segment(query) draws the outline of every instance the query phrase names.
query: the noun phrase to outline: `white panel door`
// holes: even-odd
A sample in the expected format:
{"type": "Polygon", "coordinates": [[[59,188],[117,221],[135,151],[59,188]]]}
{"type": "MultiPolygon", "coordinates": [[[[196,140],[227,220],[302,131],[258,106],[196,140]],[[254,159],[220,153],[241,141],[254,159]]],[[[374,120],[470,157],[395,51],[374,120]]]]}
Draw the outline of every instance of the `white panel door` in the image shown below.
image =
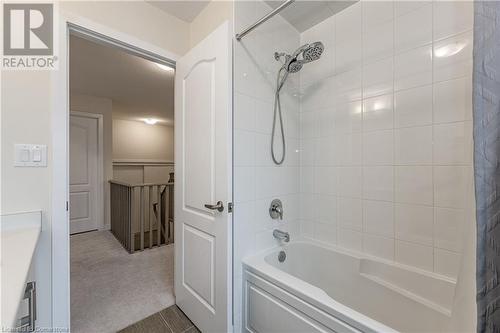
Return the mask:
{"type": "Polygon", "coordinates": [[[98,179],[98,119],[75,115],[70,115],[70,122],[70,211],[70,234],[98,229],[97,213],[98,179]]]}
{"type": "Polygon", "coordinates": [[[232,271],[231,260],[231,215],[228,211],[228,205],[232,197],[232,74],[229,24],[225,22],[177,62],[175,84],[175,170],[176,178],[175,201],[175,283],[176,303],[202,332],[226,332],[231,331],[232,304],[231,299],[231,277],[232,271]],[[219,203],[223,206],[220,210],[206,207],[219,203]]]}

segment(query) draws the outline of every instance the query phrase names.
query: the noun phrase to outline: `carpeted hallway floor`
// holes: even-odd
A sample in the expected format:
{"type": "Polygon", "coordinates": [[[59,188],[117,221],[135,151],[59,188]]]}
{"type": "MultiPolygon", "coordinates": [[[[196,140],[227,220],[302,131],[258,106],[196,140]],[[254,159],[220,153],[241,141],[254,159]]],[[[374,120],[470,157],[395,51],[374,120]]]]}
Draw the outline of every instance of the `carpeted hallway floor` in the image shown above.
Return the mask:
{"type": "Polygon", "coordinates": [[[173,271],[174,253],[173,244],[130,254],[120,244],[109,231],[96,231],[71,236],[71,332],[76,333],[97,333],[116,332],[156,313],[174,304],[175,300],[173,293],[173,271]]]}

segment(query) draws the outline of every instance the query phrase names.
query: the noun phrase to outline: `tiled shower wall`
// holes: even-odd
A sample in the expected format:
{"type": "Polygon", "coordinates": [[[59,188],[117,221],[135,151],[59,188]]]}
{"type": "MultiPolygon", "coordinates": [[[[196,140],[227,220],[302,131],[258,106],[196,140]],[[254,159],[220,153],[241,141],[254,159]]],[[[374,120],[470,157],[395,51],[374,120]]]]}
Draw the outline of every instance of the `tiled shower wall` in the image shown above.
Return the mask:
{"type": "MultiPolygon", "coordinates": [[[[276,74],[281,65],[274,58],[274,51],[285,51],[290,52],[298,48],[300,39],[299,33],[278,15],[254,31],[239,42],[234,42],[234,194],[235,208],[233,217],[234,235],[234,293],[235,331],[239,331],[242,281],[241,259],[245,257],[274,246],[278,244],[272,235],[273,228],[279,228],[297,236],[299,229],[299,116],[298,77],[290,77],[282,92],[283,109],[286,110],[285,123],[287,146],[287,161],[281,166],[274,166],[270,153],[271,132],[273,117],[273,104],[276,74]],[[271,220],[268,211],[271,201],[275,198],[280,198],[285,208],[284,221],[271,220]]],[[[259,1],[235,1],[235,31],[240,31],[272,10],[268,5],[259,1]]]]}
{"type": "MultiPolygon", "coordinates": [[[[471,86],[473,7],[472,2],[389,2],[367,1],[357,3],[301,34],[301,44],[321,40],[326,46],[322,59],[304,66],[300,75],[301,104],[300,109],[300,221],[302,235],[317,240],[456,278],[460,262],[463,224],[473,222],[465,219],[466,200],[472,190],[472,125],[471,86]]],[[[291,117],[287,109],[285,118],[291,117]]]]}

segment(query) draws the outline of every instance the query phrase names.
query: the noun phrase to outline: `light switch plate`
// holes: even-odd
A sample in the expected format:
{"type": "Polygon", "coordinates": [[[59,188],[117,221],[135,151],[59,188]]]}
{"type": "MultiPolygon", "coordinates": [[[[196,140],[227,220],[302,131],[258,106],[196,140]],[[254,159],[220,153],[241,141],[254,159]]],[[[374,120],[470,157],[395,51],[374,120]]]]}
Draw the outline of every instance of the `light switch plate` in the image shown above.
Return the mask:
{"type": "Polygon", "coordinates": [[[14,147],[15,154],[14,161],[14,166],[19,167],[47,167],[47,145],[29,144],[15,144],[14,147]]]}

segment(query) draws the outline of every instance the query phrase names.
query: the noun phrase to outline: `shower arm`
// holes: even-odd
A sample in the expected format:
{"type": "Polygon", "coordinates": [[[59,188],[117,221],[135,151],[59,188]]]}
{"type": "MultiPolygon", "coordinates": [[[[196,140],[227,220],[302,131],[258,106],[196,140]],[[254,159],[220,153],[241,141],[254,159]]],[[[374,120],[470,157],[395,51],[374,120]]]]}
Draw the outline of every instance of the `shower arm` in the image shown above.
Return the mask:
{"type": "Polygon", "coordinates": [[[236,40],[240,41],[243,37],[256,28],[277,14],[294,2],[296,0],[286,0],[286,1],[269,13],[264,16],[260,19],[251,25],[249,26],[241,32],[235,35],[236,40]]]}

